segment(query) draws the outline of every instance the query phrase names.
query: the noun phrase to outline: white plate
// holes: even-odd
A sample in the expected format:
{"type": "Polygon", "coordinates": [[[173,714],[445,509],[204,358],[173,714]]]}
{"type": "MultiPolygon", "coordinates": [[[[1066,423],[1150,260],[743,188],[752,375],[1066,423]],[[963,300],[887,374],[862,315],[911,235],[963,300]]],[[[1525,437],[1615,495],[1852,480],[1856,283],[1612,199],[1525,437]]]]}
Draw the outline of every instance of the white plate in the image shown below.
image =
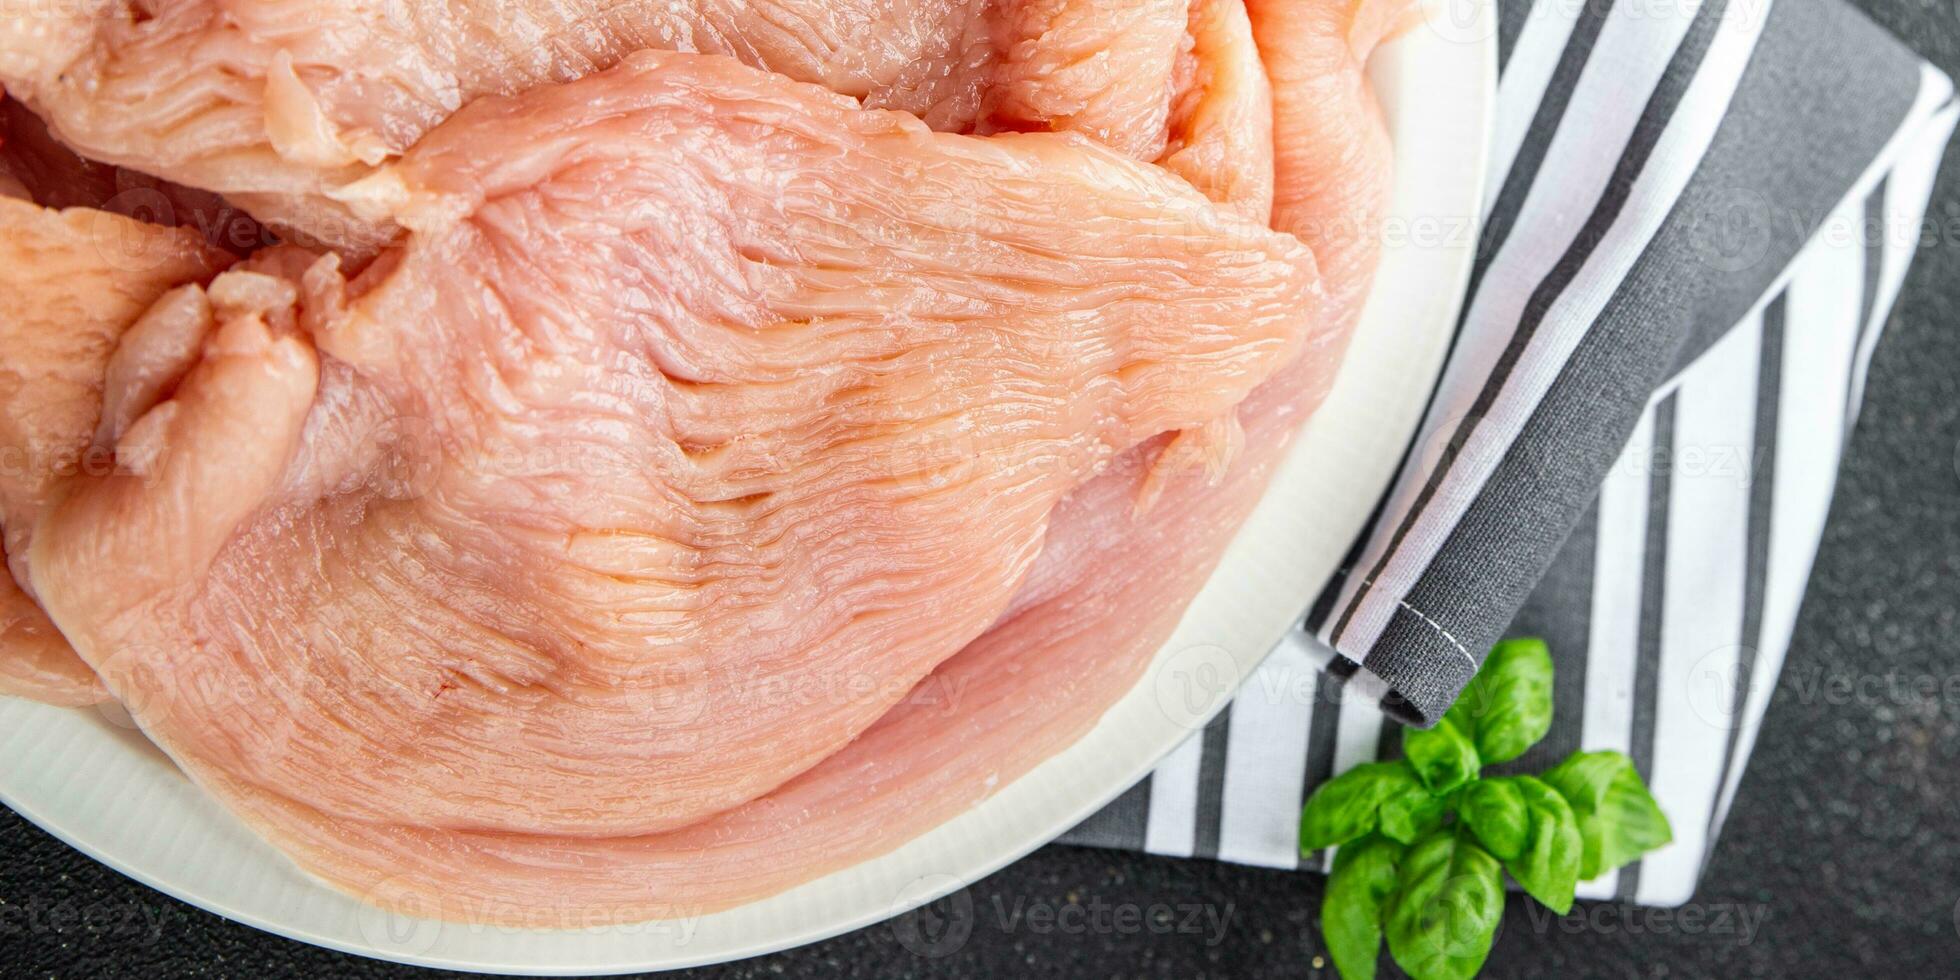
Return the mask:
{"type": "Polygon", "coordinates": [[[1224,703],[1223,695],[1167,712],[1162,687],[1179,689],[1202,658],[1217,677],[1245,677],[1267,654],[1334,570],[1383,489],[1416,426],[1448,344],[1472,255],[1483,186],[1497,59],[1494,14],[1488,0],[1450,0],[1430,21],[1383,51],[1373,70],[1395,139],[1399,164],[1389,242],[1373,297],[1334,392],[1310,425],[1216,573],[1140,683],[1082,739],[982,804],[889,854],[751,905],[695,919],[584,931],[543,932],[450,924],[388,915],[339,894],[307,877],[192,785],[132,727],[100,710],[66,710],[0,697],[0,801],[95,859],[155,888],[231,919],[309,943],[400,962],[487,972],[578,974],[630,972],[721,962],[788,948],[859,928],[954,892],[1054,838],[1130,786],[1224,703]]]}

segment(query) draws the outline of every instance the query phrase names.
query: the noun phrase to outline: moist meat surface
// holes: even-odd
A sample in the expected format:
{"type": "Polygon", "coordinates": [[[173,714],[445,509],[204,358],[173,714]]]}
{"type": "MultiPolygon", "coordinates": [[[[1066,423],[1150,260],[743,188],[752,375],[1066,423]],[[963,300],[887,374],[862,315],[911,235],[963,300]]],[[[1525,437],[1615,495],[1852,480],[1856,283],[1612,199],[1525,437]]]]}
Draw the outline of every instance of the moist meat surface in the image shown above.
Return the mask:
{"type": "Polygon", "coordinates": [[[721,54],[856,98],[868,107],[906,110],[941,132],[1076,129],[1143,160],[1165,148],[1175,65],[1187,44],[1188,0],[521,0],[255,2],[251,0],[90,0],[0,22],[0,80],[83,155],[218,193],[296,240],[366,254],[393,237],[391,225],[350,214],[333,191],[392,158],[472,99],[578,78],[646,48],[721,54]]]}
{"type": "MultiPolygon", "coordinates": [[[[0,410],[0,522],[10,566],[20,567],[31,529],[67,478],[77,473],[113,471],[114,456],[93,447],[108,362],[124,332],[169,288],[207,279],[231,261],[188,230],[154,226],[114,214],[79,208],[56,211],[17,197],[0,197],[0,410]]],[[[108,696],[97,679],[9,573],[0,584],[0,692],[63,705],[91,704],[108,696]]]]}
{"type": "Polygon", "coordinates": [[[1224,414],[1300,350],[1319,294],[1310,255],[1292,239],[1213,206],[1176,178],[1078,137],[1043,134],[984,139],[931,133],[908,114],[860,110],[849,100],[715,57],[646,53],[586,80],[473,103],[348,198],[410,227],[411,237],[352,283],[293,249],[266,253],[214,282],[205,352],[166,402],[111,413],[134,418],[115,445],[140,474],[83,483],[37,531],[29,564],[35,592],[112,690],[170,688],[135,711],[147,730],[195,771],[213,768],[339,816],[450,829],[583,836],[637,835],[683,825],[766,793],[846,744],[999,616],[1040,549],[1048,514],[1062,496],[1141,441],[1224,414]]]}
{"type": "MultiPolygon", "coordinates": [[[[456,31],[427,8],[187,2],[94,4],[67,20],[0,27],[0,77],[87,154],[214,190],[364,261],[378,242],[406,235],[363,272],[301,248],[270,249],[211,282],[223,259],[155,279],[150,301],[111,318],[83,373],[69,443],[113,452],[113,472],[66,480],[0,524],[25,535],[12,563],[109,686],[193,777],[309,870],[365,899],[436,917],[560,927],[710,911],[763,896],[890,849],[990,794],[1087,730],[1160,647],[1255,502],[1295,429],[1325,395],[1370,281],[1391,159],[1362,65],[1407,11],[1404,2],[1029,3],[811,9],[614,4],[597,20],[574,3],[443,6],[485,29],[456,31]],[[570,85],[641,46],[721,52],[851,96],[843,100],[710,58],[651,54],[570,85]],[[176,77],[153,68],[187,49],[203,55],[176,77]]],[[[93,675],[62,644],[54,661],[97,697],[93,675]]],[[[0,196],[36,193],[0,173],[0,196]]]]}

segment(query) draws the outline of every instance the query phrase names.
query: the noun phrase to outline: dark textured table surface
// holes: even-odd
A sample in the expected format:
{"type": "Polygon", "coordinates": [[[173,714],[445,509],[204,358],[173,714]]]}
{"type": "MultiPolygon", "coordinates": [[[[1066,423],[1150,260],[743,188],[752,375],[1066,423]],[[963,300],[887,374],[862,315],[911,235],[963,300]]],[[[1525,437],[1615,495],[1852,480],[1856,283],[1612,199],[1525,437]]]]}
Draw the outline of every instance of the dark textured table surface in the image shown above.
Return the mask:
{"type": "MultiPolygon", "coordinates": [[[[1947,240],[1921,254],[1876,356],[1868,397],[1788,662],[1731,818],[1692,911],[1667,915],[1616,906],[1582,906],[1564,920],[1533,914],[1514,898],[1486,977],[1944,977],[1960,975],[1960,699],[1960,466],[1960,241],[1947,240]],[[1830,697],[1845,681],[1889,677],[1912,683],[1853,685],[1870,696],[1830,697]]],[[[1106,976],[1300,976],[1318,972],[1317,877],[1052,846],[971,887],[973,933],[956,952],[933,958],[914,954],[887,923],[802,949],[694,974],[703,977],[1106,976]],[[1183,914],[1153,918],[1155,906],[1198,908],[1223,926],[1183,930],[1183,914]]],[[[410,971],[289,942],[176,903],[93,862],[0,809],[0,977],[376,976],[410,971]]],[[[1930,0],[1862,0],[1874,16],[1952,74],[1960,75],[1960,8],[1930,0]]],[[[1931,211],[1936,218],[1960,219],[1960,152],[1947,159],[1931,211]]]]}

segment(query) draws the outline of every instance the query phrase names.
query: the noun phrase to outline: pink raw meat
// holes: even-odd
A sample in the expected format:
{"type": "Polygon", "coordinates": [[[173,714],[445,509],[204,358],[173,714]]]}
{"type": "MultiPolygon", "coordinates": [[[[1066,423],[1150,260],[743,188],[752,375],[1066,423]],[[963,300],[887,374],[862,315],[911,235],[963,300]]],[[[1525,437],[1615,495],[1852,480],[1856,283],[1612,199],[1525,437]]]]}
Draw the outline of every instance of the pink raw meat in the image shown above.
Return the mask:
{"type": "Polygon", "coordinates": [[[88,161],[54,139],[40,120],[18,102],[0,95],[0,178],[12,178],[11,195],[52,208],[86,208],[105,210],[151,224],[193,228],[212,245],[241,257],[276,240],[252,218],[211,192],[184,187],[125,168],[88,161]]]}
{"type": "MultiPolygon", "coordinates": [[[[120,337],[167,289],[208,278],[229,262],[229,256],[212,249],[187,230],[152,226],[114,214],[78,208],[56,211],[16,197],[0,196],[0,393],[0,521],[8,557],[20,558],[33,523],[58,493],[58,484],[70,475],[113,467],[112,457],[90,451],[101,408],[104,372],[120,337]]],[[[5,574],[0,582],[0,692],[66,706],[94,703],[108,696],[91,669],[79,659],[37,605],[5,574]]]]}
{"type": "Polygon", "coordinates": [[[222,796],[246,783],[347,823],[561,839],[639,835],[685,825],[762,795],[842,748],[998,616],[1038,551],[1048,513],[1062,495],[1144,438],[1217,416],[1296,354],[1318,304],[1311,258],[1295,241],[1211,206],[1177,179],[1074,136],[958,137],[715,57],[646,53],[582,81],[474,103],[349,197],[415,232],[353,283],[298,250],[272,250],[214,281],[205,351],[174,393],[121,431],[115,451],[135,476],[83,481],[36,533],[28,562],[34,593],[154,739],[222,796]]]}
{"type": "MultiPolygon", "coordinates": [[[[1372,273],[1377,240],[1368,234],[1327,234],[1330,226],[1361,227],[1380,212],[1387,183],[1386,140],[1359,71],[1379,33],[1354,27],[1355,8],[1314,0],[1311,13],[1255,2],[1251,20],[1275,84],[1279,222],[1309,241],[1320,261],[1343,272],[1328,288],[1340,301],[1331,318],[1314,320],[1304,356],[1254,391],[1237,412],[1246,444],[1217,487],[1190,467],[1151,464],[1167,436],[1123,454],[1052,509],[1044,551],[1008,613],[843,746],[767,794],[674,830],[630,836],[557,836],[349,819],[163,739],[196,777],[309,869],[353,893],[412,914],[485,922],[566,927],[700,913],[754,899],[888,850],[968,807],[1080,736],[1126,690],[1175,624],[1263,487],[1291,432],[1324,394],[1372,273]],[[1336,85],[1286,69],[1317,57],[1346,78],[1336,85]],[[1144,520],[1132,516],[1139,492],[1153,478],[1160,484],[1144,520]]],[[[353,413],[333,410],[336,363],[393,360],[388,318],[360,315],[393,280],[418,274],[413,246],[399,266],[390,261],[351,284],[354,313],[331,315],[333,275],[303,272],[299,252],[269,254],[253,276],[222,287],[244,295],[265,286],[270,325],[262,344],[249,315],[225,326],[176,401],[193,405],[183,416],[215,423],[274,386],[244,368],[277,366],[288,347],[281,283],[307,278],[297,322],[329,352],[295,465],[261,468],[283,506],[296,489],[318,494],[324,473],[349,464],[328,436],[353,413]],[[209,397],[236,382],[240,399],[209,397]]],[[[1260,168],[1215,151],[1176,163],[1180,132],[1206,133],[1191,111],[1171,109],[1163,164],[1228,207],[1261,214],[1260,168]]],[[[467,192],[456,201],[382,181],[366,185],[370,200],[433,238],[455,229],[459,205],[478,224],[494,209],[467,192]]],[[[56,525],[99,559],[114,537],[86,519],[107,509],[154,516],[153,500],[111,481],[92,485],[56,525]]],[[[411,504],[428,494],[427,434],[392,432],[379,475],[356,480],[357,492],[406,490],[411,504]]],[[[134,669],[130,693],[163,692],[160,704],[131,706],[139,715],[195,726],[174,714],[208,696],[134,669]]],[[[82,580],[90,561],[42,537],[33,566],[48,556],[71,565],[56,576],[82,580]]],[[[1181,106],[1197,91],[1227,91],[1218,81],[1200,87],[1185,63],[1173,88],[1181,106]]],[[[254,734],[302,742],[306,727],[272,725],[254,734]]],[[[175,525],[198,538],[209,516],[179,514],[175,525]]],[[[1229,51],[1235,0],[1227,0],[1219,49],[1229,51]]],[[[986,480],[997,467],[957,466],[959,480],[986,480]]],[[[518,209],[497,230],[547,223],[518,209]]],[[[1402,0],[1380,0],[1358,14],[1365,25],[1384,8],[1403,8],[1402,0]]],[[[267,506],[239,519],[260,526],[287,508],[267,506]]],[[[1199,11],[1191,12],[1196,51],[1206,50],[1199,11]]],[[[1150,183],[1148,192],[1177,201],[1178,193],[1150,183]]],[[[1233,134],[1221,126],[1208,136],[1223,146],[1233,134]]],[[[1260,88],[1241,70],[1239,91],[1260,88]]],[[[1215,212],[1206,227],[1232,227],[1215,212]]]]}
{"type": "MultiPolygon", "coordinates": [[[[1079,537],[1041,562],[1055,576],[1086,566],[1100,548],[1099,574],[1081,576],[1034,599],[935,671],[927,683],[849,745],[768,795],[681,830],[629,838],[543,843],[520,835],[456,832],[340,821],[240,782],[218,788],[254,825],[295,852],[307,867],[347,890],[410,914],[487,922],[558,926],[700,913],[749,900],[881,853],[987,796],[1087,730],[1105,707],[1127,690],[1198,587],[1259,490],[1287,434],[1319,392],[1297,385],[1326,371],[1304,364],[1259,390],[1243,411],[1249,446],[1221,492],[1206,489],[1198,473],[1181,474],[1165,488],[1148,523],[1131,522],[1113,543],[1098,546],[1079,537]]],[[[1134,452],[1059,506],[1053,527],[1087,529],[1103,515],[1124,513],[1147,468],[1134,452]]],[[[1375,204],[1387,182],[1373,174],[1375,204]]],[[[1345,296],[1366,291],[1344,283],[1345,296]]]]}
{"type": "Polygon", "coordinates": [[[0,22],[0,80],[46,119],[66,142],[88,156],[221,194],[297,240],[366,254],[393,237],[392,226],[349,213],[333,192],[391,159],[472,99],[584,76],[643,48],[722,54],[860,99],[868,107],[908,110],[937,130],[1058,129],[1088,131],[1145,160],[1164,148],[1174,62],[1185,39],[1187,0],[496,0],[440,3],[212,0],[90,0],[0,22]]]}

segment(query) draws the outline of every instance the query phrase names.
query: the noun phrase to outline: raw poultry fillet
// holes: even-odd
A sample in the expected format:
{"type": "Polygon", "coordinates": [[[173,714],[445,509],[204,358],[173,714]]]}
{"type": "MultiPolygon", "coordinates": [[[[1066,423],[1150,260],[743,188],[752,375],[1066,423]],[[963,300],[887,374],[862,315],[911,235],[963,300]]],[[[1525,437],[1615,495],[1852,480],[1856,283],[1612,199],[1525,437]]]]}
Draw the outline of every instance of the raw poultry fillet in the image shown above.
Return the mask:
{"type": "Polygon", "coordinates": [[[1362,69],[1376,44],[1408,21],[1408,0],[873,0],[447,3],[95,0],[0,24],[0,81],[49,125],[9,104],[0,196],[0,301],[0,444],[98,464],[31,468],[0,485],[0,517],[18,587],[0,590],[0,691],[79,705],[112,693],[193,778],[306,869],[358,897],[412,915],[551,928],[691,915],[750,901],[886,852],[964,810],[1078,738],[1138,679],[1258,499],[1294,432],[1327,393],[1373,275],[1392,154],[1362,69]],[[169,259],[134,272],[86,242],[101,232],[169,259]],[[268,240],[230,201],[297,241],[233,262],[234,238],[268,240]],[[117,216],[133,190],[193,231],[117,216]]]}
{"type": "MultiPolygon", "coordinates": [[[[28,192],[23,183],[20,196],[0,195],[0,354],[0,520],[10,565],[18,566],[32,526],[69,475],[114,470],[114,457],[93,445],[108,364],[125,330],[173,286],[208,278],[231,261],[188,230],[151,225],[111,213],[80,208],[55,211],[21,198],[28,192]]],[[[107,697],[99,681],[10,575],[0,582],[0,692],[63,705],[91,704],[107,697]]]]}
{"type": "Polygon", "coordinates": [[[284,248],[264,253],[211,284],[204,352],[166,402],[104,416],[126,474],[84,479],[36,529],[27,562],[35,596],[147,731],[194,774],[216,773],[342,818],[443,829],[589,837],[645,834],[681,826],[762,795],[841,748],[998,617],[1037,554],[1055,502],[1135,444],[1224,414],[1299,351],[1319,291],[1309,252],[1292,239],[1213,206],[1177,179],[1080,138],[1028,134],[987,140],[930,133],[909,114],[859,110],[850,100],[712,57],[647,52],[586,80],[468,106],[350,198],[413,229],[404,246],[345,283],[335,261],[284,248]]]}
{"type": "Polygon", "coordinates": [[[0,22],[0,80],[85,156],[219,193],[297,239],[365,253],[395,234],[388,222],[349,212],[335,190],[401,153],[471,99],[580,77],[644,48],[721,54],[859,99],[868,107],[908,110],[939,131],[1079,130],[1139,159],[1151,159],[1168,145],[1174,74],[1191,41],[1188,0],[459,0],[439,5],[382,0],[263,2],[242,0],[87,0],[0,22]]]}
{"type": "Polygon", "coordinates": [[[251,217],[213,193],[168,182],[137,171],[85,159],[54,138],[43,122],[16,100],[0,97],[0,195],[32,201],[53,209],[86,208],[107,211],[149,224],[193,229],[212,246],[242,256],[278,241],[251,217]]]}

